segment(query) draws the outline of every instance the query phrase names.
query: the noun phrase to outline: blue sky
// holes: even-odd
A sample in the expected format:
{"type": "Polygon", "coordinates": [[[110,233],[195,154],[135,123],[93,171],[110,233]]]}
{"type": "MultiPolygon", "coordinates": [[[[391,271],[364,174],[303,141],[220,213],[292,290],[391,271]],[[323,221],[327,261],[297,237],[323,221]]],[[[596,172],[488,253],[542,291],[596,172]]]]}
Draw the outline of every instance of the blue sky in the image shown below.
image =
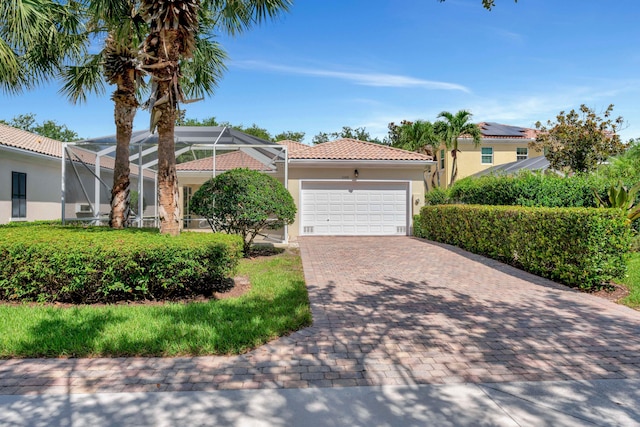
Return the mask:
{"type": "MultiPolygon", "coordinates": [[[[601,112],[611,103],[615,104],[614,114],[624,116],[628,126],[621,133],[624,140],[640,136],[640,3],[636,0],[518,0],[497,0],[497,6],[490,12],[481,7],[481,0],[363,0],[297,0],[289,13],[235,38],[218,37],[230,56],[227,70],[213,98],[184,106],[190,118],[216,117],[220,121],[264,127],[273,134],[288,130],[305,132],[307,144],[319,131],[334,132],[345,126],[364,127],[374,136],[385,137],[388,122],[409,119],[435,120],[439,111],[471,110],[474,121],[493,121],[532,128],[536,121],[553,120],[559,111],[577,108],[583,103],[601,112]]],[[[115,133],[112,104],[108,93],[76,107],[57,94],[58,86],[54,83],[19,96],[0,96],[0,119],[10,119],[17,114],[36,113],[38,121],[55,120],[78,132],[81,137],[92,137],[115,133]]],[[[136,130],[148,127],[148,113],[139,110],[135,125],[136,130]]]]}

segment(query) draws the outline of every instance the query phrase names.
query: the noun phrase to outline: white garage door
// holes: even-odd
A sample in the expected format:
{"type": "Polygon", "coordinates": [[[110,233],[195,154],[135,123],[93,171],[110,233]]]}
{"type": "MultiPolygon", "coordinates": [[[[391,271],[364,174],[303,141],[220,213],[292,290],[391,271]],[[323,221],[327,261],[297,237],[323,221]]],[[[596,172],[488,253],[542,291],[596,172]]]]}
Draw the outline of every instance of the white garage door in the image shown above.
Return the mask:
{"type": "Polygon", "coordinates": [[[322,182],[303,182],[301,194],[302,235],[407,235],[408,207],[408,183],[400,183],[342,182],[338,183],[322,182]]]}

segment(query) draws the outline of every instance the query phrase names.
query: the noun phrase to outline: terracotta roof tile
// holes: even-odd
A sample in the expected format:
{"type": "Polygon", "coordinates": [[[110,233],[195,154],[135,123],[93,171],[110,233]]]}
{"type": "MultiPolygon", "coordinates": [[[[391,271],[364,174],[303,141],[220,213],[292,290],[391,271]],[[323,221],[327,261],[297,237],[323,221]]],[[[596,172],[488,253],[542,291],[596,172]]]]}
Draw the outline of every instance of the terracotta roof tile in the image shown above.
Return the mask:
{"type": "Polygon", "coordinates": [[[38,135],[0,123],[0,145],[3,145],[26,150],[50,156],[62,158],[62,142],[49,138],[38,135]]]}
{"type": "MultiPolygon", "coordinates": [[[[254,170],[269,170],[268,167],[259,161],[242,151],[240,150],[222,154],[216,156],[216,171],[224,171],[239,168],[248,168],[254,170]]],[[[179,171],[213,171],[213,156],[205,158],[183,163],[177,165],[176,169],[179,171]]]]}
{"type": "Polygon", "coordinates": [[[432,160],[432,157],[414,152],[394,148],[379,144],[351,139],[345,138],[324,143],[298,151],[296,151],[289,156],[292,159],[342,160],[397,160],[420,161],[427,161],[432,160]]]}
{"type": "Polygon", "coordinates": [[[281,140],[283,141],[278,141],[277,144],[283,145],[287,147],[289,155],[294,152],[310,148],[310,146],[296,141],[290,140],[281,140]]]}

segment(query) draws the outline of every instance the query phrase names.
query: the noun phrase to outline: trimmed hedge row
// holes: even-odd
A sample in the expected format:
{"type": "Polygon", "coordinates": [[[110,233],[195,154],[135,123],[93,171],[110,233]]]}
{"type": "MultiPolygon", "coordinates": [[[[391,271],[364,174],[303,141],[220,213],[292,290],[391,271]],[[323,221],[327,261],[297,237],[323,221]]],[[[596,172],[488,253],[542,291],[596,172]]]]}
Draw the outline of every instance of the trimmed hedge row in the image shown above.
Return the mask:
{"type": "Polygon", "coordinates": [[[424,206],[414,220],[414,234],[419,237],[457,246],[469,251],[502,261],[535,274],[584,290],[597,289],[614,278],[622,278],[626,270],[626,258],[630,243],[630,227],[622,211],[617,209],[572,208],[539,208],[500,206],[459,205],[424,206]]]}
{"type": "Polygon", "coordinates": [[[242,240],[236,236],[204,233],[183,233],[177,237],[162,236],[155,230],[142,230],[138,229],[114,230],[102,227],[79,228],[50,225],[29,226],[0,226],[0,300],[19,301],[86,303],[100,303],[127,300],[164,300],[202,293],[210,293],[223,286],[224,279],[232,275],[242,254],[242,240]]]}
{"type": "Polygon", "coordinates": [[[594,188],[601,196],[606,196],[606,192],[610,182],[603,178],[595,175],[577,175],[565,177],[554,174],[541,174],[524,171],[515,176],[491,175],[477,178],[467,177],[457,182],[448,191],[446,195],[451,202],[467,204],[536,206],[541,207],[598,207],[597,202],[593,193],[594,188]]]}

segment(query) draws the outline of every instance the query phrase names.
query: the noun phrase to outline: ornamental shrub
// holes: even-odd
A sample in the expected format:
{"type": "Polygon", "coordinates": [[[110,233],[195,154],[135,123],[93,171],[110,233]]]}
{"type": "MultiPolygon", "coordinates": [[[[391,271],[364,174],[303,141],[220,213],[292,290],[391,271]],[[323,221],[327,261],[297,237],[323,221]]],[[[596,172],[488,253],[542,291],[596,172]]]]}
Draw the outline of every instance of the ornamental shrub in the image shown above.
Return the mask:
{"type": "Polygon", "coordinates": [[[265,229],[277,229],[293,222],[295,218],[296,208],[294,201],[287,189],[276,179],[264,173],[243,168],[238,168],[223,173],[211,179],[201,186],[194,194],[191,200],[191,211],[208,219],[215,229],[242,236],[244,243],[244,254],[248,257],[253,239],[265,229]]]}
{"type": "Polygon", "coordinates": [[[425,195],[425,205],[433,205],[446,204],[450,203],[447,192],[439,187],[436,187],[429,191],[425,195]]]}
{"type": "Polygon", "coordinates": [[[84,228],[47,225],[16,227],[0,225],[0,300],[81,303],[101,303],[128,300],[164,300],[204,293],[209,294],[225,286],[225,280],[233,275],[241,253],[241,240],[235,236],[194,233],[183,233],[177,237],[162,236],[155,230],[130,229],[116,230],[103,227],[84,228]]]}
{"type": "Polygon", "coordinates": [[[416,236],[457,246],[466,250],[505,262],[532,273],[575,287],[587,290],[598,288],[615,278],[623,277],[626,269],[626,256],[629,251],[631,232],[628,221],[621,210],[585,208],[541,208],[498,206],[459,205],[424,206],[414,221],[414,232],[416,236]]]}

